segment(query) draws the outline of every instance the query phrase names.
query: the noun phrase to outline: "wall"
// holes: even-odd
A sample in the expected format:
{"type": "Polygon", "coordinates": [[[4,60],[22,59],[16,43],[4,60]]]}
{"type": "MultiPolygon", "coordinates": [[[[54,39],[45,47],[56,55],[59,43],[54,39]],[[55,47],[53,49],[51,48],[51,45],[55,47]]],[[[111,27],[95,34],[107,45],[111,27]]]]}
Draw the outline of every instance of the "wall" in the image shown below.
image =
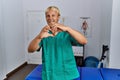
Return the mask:
{"type": "MultiPolygon", "coordinates": [[[[1,35],[2,37],[1,32],[2,31],[1,28],[2,30],[1,26],[2,28],[1,18],[0,19],[0,55],[1,55],[2,55],[2,48],[1,43],[2,45],[1,41],[2,43],[1,38],[2,38],[1,35]]],[[[0,66],[0,70],[2,73],[0,73],[0,79],[2,79],[3,74],[3,66],[0,66]]],[[[0,56],[0,64],[3,64],[3,58],[0,56]]],[[[2,14],[1,8],[0,6],[0,16],[1,17],[2,17],[2,15],[1,12],[2,14]]],[[[1,5],[1,0],[0,1],[0,5],[1,5]]]]}
{"type": "Polygon", "coordinates": [[[3,31],[4,33],[3,24],[3,7],[2,0],[0,0],[0,65],[1,63],[0,68],[0,80],[3,80],[1,79],[5,78],[6,66],[6,60],[4,52],[5,51],[4,47],[5,49],[4,42],[4,35],[3,31]]]}
{"type": "MultiPolygon", "coordinates": [[[[1,23],[1,18],[0,20],[0,56],[1,54],[0,59],[0,64],[1,64],[5,63],[3,61],[3,56],[2,58],[3,53],[2,48],[2,32],[1,34],[2,30],[2,27],[1,29],[2,24],[1,23]]],[[[0,73],[1,71],[0,76],[0,80],[2,80],[3,76],[3,65],[0,65],[0,73]]],[[[1,8],[0,10],[0,18],[1,16],[1,8]]]]}
{"type": "MultiPolygon", "coordinates": [[[[112,1],[114,0],[101,0],[102,4],[101,5],[101,24],[100,28],[101,26],[100,30],[101,28],[100,32],[101,30],[100,35],[100,41],[101,45],[100,43],[101,52],[99,53],[102,53],[102,45],[105,44],[103,45],[108,45],[109,48],[110,46],[110,38],[111,30],[111,26],[112,12],[112,1]]],[[[109,55],[110,55],[109,51],[105,53],[107,57],[105,60],[106,62],[107,60],[106,64],[107,62],[106,66],[108,66],[109,60],[109,55]]]]}
{"type": "MultiPolygon", "coordinates": [[[[0,56],[0,60],[1,58],[0,63],[1,65],[2,63],[2,70],[1,68],[0,66],[0,71],[1,69],[3,73],[2,77],[3,76],[4,78],[6,74],[13,70],[17,67],[24,63],[25,61],[25,49],[24,45],[25,47],[24,40],[24,29],[23,14],[22,1],[20,0],[1,0],[0,4],[3,4],[1,5],[0,6],[0,18],[1,16],[0,21],[0,23],[3,23],[1,24],[0,25],[0,44],[1,42],[0,49],[3,49],[1,50],[0,51],[1,54],[2,52],[2,56],[0,56]]],[[[1,78],[0,80],[2,80],[1,78]]]]}
{"type": "Polygon", "coordinates": [[[102,1],[101,9],[102,7],[101,12],[101,18],[102,16],[101,21],[101,40],[100,38],[101,43],[108,45],[110,45],[110,37],[111,29],[111,25],[112,11],[112,1],[114,0],[102,0],[101,3],[102,1]]]}
{"type": "Polygon", "coordinates": [[[110,60],[109,67],[112,68],[119,68],[120,70],[120,62],[119,64],[120,58],[120,52],[119,54],[120,50],[120,30],[119,32],[120,28],[120,0],[113,0],[112,13],[112,19],[111,23],[112,21],[111,26],[111,32],[110,47],[110,60]]]}
{"type": "MultiPolygon", "coordinates": [[[[101,14],[101,8],[102,10],[101,6],[102,4],[101,0],[88,0],[90,1],[86,0],[76,0],[72,1],[66,0],[46,0],[42,1],[38,0],[31,1],[33,0],[24,0],[23,3],[24,15],[25,25],[24,23],[25,29],[25,40],[26,48],[27,50],[28,43],[28,39],[27,39],[28,37],[27,32],[28,28],[27,19],[27,12],[30,11],[42,11],[40,10],[44,11],[47,7],[51,5],[55,5],[59,7],[61,11],[61,15],[65,17],[78,17],[76,18],[83,17],[91,17],[91,21],[92,31],[91,37],[88,37],[88,42],[86,46],[84,47],[86,48],[85,52],[85,56],[96,56],[98,59],[101,55],[101,43],[100,39],[101,33],[102,32],[101,29],[101,19],[102,21],[101,14]]],[[[81,25],[76,25],[79,26],[81,25]]],[[[25,52],[27,53],[27,51],[25,52]]],[[[29,55],[25,55],[27,56],[29,55]]]]}

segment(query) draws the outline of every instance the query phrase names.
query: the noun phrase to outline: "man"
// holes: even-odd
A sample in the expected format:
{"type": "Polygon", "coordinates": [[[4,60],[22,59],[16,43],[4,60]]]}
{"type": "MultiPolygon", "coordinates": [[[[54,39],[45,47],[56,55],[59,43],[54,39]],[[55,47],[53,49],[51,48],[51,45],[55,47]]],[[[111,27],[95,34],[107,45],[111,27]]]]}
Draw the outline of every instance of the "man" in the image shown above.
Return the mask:
{"type": "Polygon", "coordinates": [[[47,25],[41,31],[31,42],[28,47],[28,52],[33,52],[40,49],[42,46],[42,80],[72,80],[78,77],[79,77],[79,73],[78,73],[74,57],[72,49],[72,43],[77,44],[86,44],[87,42],[86,38],[79,32],[69,27],[59,23],[58,22],[60,18],[60,13],[59,9],[55,6],[51,6],[49,7],[48,7],[45,13],[46,17],[47,25]]]}

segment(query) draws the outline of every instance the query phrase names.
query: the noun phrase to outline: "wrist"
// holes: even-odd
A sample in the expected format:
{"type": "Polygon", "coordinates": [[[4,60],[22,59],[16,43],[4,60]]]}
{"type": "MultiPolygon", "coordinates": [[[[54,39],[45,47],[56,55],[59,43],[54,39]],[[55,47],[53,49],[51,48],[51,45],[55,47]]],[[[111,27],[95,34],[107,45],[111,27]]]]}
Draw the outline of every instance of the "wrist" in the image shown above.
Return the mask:
{"type": "Polygon", "coordinates": [[[38,39],[42,39],[42,36],[37,36],[39,37],[35,37],[38,39]]]}
{"type": "Polygon", "coordinates": [[[66,29],[67,32],[70,32],[71,30],[71,28],[67,26],[66,29]]]}

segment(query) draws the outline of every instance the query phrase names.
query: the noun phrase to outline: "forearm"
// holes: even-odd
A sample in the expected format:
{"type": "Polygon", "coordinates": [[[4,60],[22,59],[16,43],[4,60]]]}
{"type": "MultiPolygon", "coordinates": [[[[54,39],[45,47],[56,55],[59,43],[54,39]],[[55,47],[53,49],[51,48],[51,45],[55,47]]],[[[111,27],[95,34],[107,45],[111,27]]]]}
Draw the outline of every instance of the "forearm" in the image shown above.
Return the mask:
{"type": "Polygon", "coordinates": [[[86,44],[87,43],[87,39],[79,32],[69,27],[67,27],[67,31],[72,37],[78,41],[78,43],[82,44],[86,44]]]}
{"type": "Polygon", "coordinates": [[[35,51],[39,48],[39,44],[41,40],[41,39],[37,37],[31,41],[28,47],[28,52],[31,53],[35,51]]]}

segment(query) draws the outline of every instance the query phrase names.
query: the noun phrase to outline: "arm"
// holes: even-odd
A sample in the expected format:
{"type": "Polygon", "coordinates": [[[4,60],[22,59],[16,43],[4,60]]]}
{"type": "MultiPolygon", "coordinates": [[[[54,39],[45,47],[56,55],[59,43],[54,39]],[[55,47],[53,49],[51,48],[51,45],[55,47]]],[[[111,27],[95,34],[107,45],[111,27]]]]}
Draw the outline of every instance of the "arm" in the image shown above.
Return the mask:
{"type": "Polygon", "coordinates": [[[79,32],[69,27],[65,26],[61,24],[55,24],[56,27],[64,31],[67,31],[74,39],[78,41],[78,43],[82,44],[86,44],[87,43],[87,39],[79,32]]]}
{"type": "Polygon", "coordinates": [[[28,52],[31,53],[32,53],[40,48],[39,44],[43,38],[50,36],[52,36],[52,35],[48,33],[49,28],[50,30],[49,26],[45,26],[41,31],[30,43],[28,47],[28,52]]]}
{"type": "Polygon", "coordinates": [[[87,39],[79,32],[69,27],[67,27],[66,30],[74,39],[78,41],[78,43],[82,44],[86,44],[87,43],[87,39]]]}
{"type": "Polygon", "coordinates": [[[42,38],[39,37],[39,35],[35,37],[30,43],[28,47],[28,52],[31,53],[32,53],[38,49],[39,49],[39,43],[40,43],[42,38]]]}

